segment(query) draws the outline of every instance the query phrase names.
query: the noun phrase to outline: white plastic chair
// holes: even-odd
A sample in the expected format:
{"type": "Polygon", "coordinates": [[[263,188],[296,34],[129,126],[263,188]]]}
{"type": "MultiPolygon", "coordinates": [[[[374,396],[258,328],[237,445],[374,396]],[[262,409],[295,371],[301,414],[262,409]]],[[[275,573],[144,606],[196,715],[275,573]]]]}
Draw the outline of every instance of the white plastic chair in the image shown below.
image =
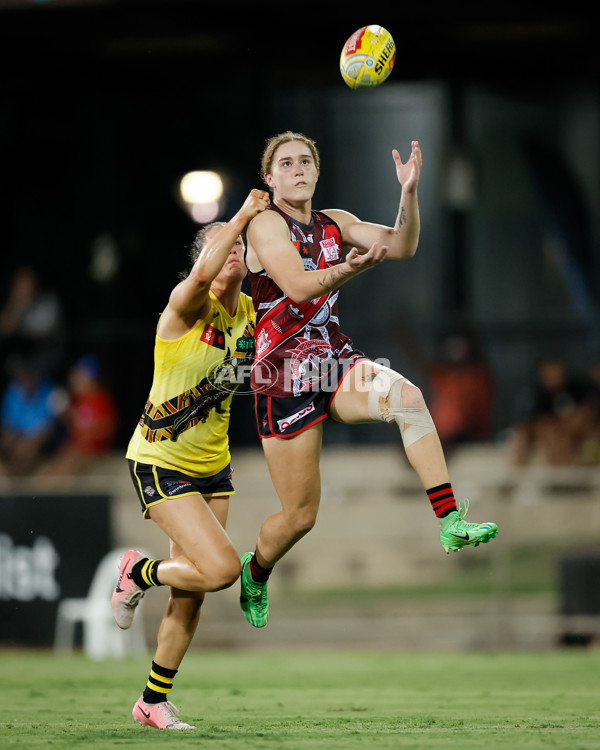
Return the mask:
{"type": "Polygon", "coordinates": [[[115,624],[110,603],[110,599],[117,581],[119,562],[126,549],[115,549],[106,554],[99,563],[94,574],[88,594],[85,598],[64,598],[59,604],[56,617],[54,651],[72,650],[75,644],[75,624],[80,621],[83,626],[83,650],[90,658],[98,660],[111,657],[121,658],[129,654],[146,652],[145,636],[142,619],[143,598],[138,606],[132,626],[127,630],[122,630],[115,624]]]}

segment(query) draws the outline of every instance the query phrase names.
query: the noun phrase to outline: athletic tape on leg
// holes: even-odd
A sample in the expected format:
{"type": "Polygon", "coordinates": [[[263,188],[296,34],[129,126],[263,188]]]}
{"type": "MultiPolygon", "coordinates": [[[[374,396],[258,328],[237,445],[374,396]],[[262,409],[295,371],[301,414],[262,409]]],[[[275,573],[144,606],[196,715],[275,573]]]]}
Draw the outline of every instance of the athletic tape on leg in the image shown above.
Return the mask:
{"type": "Polygon", "coordinates": [[[389,423],[394,422],[398,424],[405,449],[418,440],[436,429],[427,406],[411,408],[402,406],[402,388],[405,382],[413,386],[405,377],[388,368],[384,369],[378,372],[372,382],[368,397],[368,407],[371,418],[389,423]]]}

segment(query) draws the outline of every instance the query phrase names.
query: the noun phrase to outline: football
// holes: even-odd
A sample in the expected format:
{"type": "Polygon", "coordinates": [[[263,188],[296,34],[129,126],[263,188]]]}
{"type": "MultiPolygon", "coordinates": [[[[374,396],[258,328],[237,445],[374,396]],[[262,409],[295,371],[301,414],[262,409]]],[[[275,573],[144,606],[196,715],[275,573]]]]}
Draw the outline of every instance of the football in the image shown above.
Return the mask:
{"type": "Polygon", "coordinates": [[[396,48],[394,40],[389,32],[381,26],[375,25],[368,25],[357,30],[349,37],[342,50],[340,57],[340,72],[345,83],[352,89],[359,89],[372,88],[380,85],[387,79],[393,68],[395,60],[396,48]]]}

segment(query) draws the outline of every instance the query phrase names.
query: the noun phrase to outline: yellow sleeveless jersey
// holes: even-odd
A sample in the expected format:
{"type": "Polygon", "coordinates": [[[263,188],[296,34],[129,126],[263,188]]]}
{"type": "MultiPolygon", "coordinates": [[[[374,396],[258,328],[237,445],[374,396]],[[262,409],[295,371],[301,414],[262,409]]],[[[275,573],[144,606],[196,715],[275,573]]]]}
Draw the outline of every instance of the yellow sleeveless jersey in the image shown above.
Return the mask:
{"type": "Polygon", "coordinates": [[[232,318],[211,290],[210,297],[212,304],[209,313],[186,334],[178,339],[167,340],[155,335],[153,382],[145,408],[128,446],[126,458],[139,462],[176,470],[195,477],[212,476],[226,467],[230,460],[228,433],[230,408],[233,393],[249,373],[254,354],[254,338],[255,314],[251,298],[241,293],[236,316],[232,318]]]}

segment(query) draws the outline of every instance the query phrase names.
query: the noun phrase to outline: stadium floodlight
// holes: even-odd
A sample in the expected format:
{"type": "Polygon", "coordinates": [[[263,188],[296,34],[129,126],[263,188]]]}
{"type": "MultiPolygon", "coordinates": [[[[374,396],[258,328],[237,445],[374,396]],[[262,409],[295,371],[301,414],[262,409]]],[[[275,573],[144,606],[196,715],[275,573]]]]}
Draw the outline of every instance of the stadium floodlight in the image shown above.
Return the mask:
{"type": "Polygon", "coordinates": [[[223,194],[223,181],[220,175],[213,171],[191,171],[182,178],[180,184],[180,191],[182,199],[189,204],[214,203],[219,201],[223,194]]]}
{"type": "Polygon", "coordinates": [[[217,219],[222,210],[221,200],[224,192],[224,183],[222,177],[217,172],[206,170],[197,170],[186,173],[181,180],[179,188],[181,198],[189,214],[194,221],[201,224],[209,223],[217,219]]]}

